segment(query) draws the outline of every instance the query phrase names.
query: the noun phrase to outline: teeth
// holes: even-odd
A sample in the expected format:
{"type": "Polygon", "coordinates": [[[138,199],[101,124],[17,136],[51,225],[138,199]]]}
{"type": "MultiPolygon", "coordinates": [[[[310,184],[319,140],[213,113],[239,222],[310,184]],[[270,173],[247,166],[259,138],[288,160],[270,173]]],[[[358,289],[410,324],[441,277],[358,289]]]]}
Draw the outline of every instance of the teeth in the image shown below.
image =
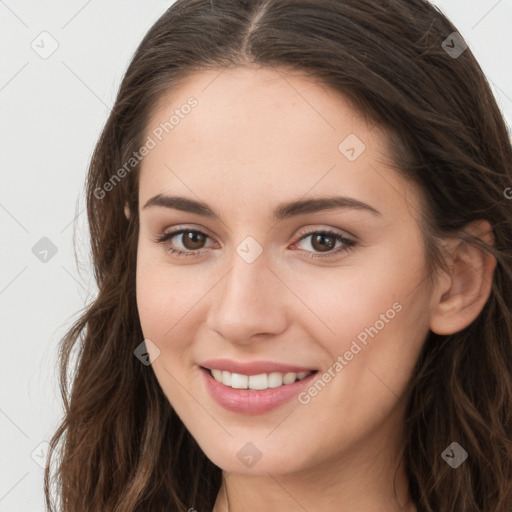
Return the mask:
{"type": "Polygon", "coordinates": [[[294,382],[295,382],[297,375],[296,373],[290,372],[291,373],[286,373],[283,378],[283,384],[290,384],[294,382]]]}
{"type": "Polygon", "coordinates": [[[267,389],[268,385],[268,375],[266,374],[261,374],[257,375],[253,375],[249,376],[248,381],[248,387],[249,389],[258,390],[262,390],[267,389]]]}
{"type": "Polygon", "coordinates": [[[231,387],[237,389],[247,389],[249,381],[249,376],[245,375],[233,373],[231,375],[231,387]]]}
{"type": "Polygon", "coordinates": [[[223,384],[227,386],[231,386],[231,372],[226,371],[222,371],[222,378],[221,380],[219,379],[223,384]]]}
{"type": "Polygon", "coordinates": [[[283,374],[275,372],[274,373],[270,373],[268,377],[268,387],[271,388],[279,387],[279,386],[283,385],[283,374]]]}
{"type": "Polygon", "coordinates": [[[299,380],[303,379],[313,372],[307,371],[296,373],[292,372],[286,373],[273,372],[268,374],[265,373],[251,376],[223,371],[216,369],[211,369],[211,373],[214,378],[225,385],[237,389],[263,390],[269,388],[275,388],[283,385],[287,385],[299,380]]]}

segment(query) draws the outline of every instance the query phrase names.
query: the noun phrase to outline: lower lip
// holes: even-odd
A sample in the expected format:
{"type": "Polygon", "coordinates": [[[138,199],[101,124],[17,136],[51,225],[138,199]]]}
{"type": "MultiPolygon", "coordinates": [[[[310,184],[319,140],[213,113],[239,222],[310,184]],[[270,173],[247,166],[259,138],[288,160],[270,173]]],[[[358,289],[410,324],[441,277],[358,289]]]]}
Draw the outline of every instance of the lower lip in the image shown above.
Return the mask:
{"type": "Polygon", "coordinates": [[[207,389],[214,400],[220,405],[226,409],[233,412],[247,414],[261,414],[269,411],[283,404],[291,399],[295,396],[306,386],[310,383],[316,372],[311,374],[299,381],[274,388],[269,388],[262,390],[234,389],[219,382],[212,376],[208,370],[201,367],[199,368],[204,376],[207,389]]]}

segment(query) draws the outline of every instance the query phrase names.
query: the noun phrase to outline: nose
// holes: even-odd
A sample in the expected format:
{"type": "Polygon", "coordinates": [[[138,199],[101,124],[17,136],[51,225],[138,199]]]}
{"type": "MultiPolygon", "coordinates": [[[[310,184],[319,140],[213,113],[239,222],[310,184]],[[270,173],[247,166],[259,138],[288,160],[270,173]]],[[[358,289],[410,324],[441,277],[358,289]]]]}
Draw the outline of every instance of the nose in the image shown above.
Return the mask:
{"type": "Polygon", "coordinates": [[[251,338],[257,335],[276,336],[285,330],[287,325],[286,308],[287,289],[268,266],[267,261],[263,254],[250,264],[235,252],[231,261],[231,268],[214,289],[211,297],[212,305],[208,312],[207,327],[216,332],[229,342],[243,345],[251,342],[251,338]]]}

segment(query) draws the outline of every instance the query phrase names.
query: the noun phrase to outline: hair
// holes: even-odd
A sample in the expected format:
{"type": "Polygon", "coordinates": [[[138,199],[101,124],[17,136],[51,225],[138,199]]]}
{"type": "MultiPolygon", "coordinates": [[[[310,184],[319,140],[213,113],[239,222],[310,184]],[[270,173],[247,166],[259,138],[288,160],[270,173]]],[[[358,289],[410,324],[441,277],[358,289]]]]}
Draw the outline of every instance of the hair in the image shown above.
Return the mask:
{"type": "Polygon", "coordinates": [[[135,295],[136,254],[138,235],[138,165],[106,194],[97,193],[142,145],[150,116],[160,98],[198,71],[254,66],[300,71],[343,95],[358,111],[384,128],[390,139],[390,154],[399,174],[416,185],[424,202],[419,220],[425,241],[425,258],[431,276],[446,266],[441,247],[442,237],[453,236],[490,254],[496,261],[490,295],[478,317],[466,328],[452,335],[438,335],[429,330],[408,386],[403,461],[409,483],[409,493],[419,512],[457,511],[511,512],[512,504],[512,208],[503,191],[512,185],[512,148],[507,129],[488,82],[469,48],[456,58],[446,52],[442,42],[457,29],[437,8],[424,0],[177,0],[154,24],[139,45],[121,83],[116,100],[94,151],[87,176],[87,208],[97,296],[83,311],[62,340],[59,353],[60,389],[66,411],[52,438],[45,476],[46,509],[54,511],[53,486],[63,512],[114,512],[212,510],[223,474],[204,454],[168,402],[150,366],[142,365],[133,352],[143,339],[135,295]],[[493,228],[494,244],[487,244],[463,231],[471,221],[485,219],[493,228]],[[455,470],[442,460],[441,453],[455,440],[469,453],[468,459],[455,470]],[[128,220],[123,213],[126,202],[132,214],[128,220]],[[58,456],[55,475],[49,464],[58,456]]]}

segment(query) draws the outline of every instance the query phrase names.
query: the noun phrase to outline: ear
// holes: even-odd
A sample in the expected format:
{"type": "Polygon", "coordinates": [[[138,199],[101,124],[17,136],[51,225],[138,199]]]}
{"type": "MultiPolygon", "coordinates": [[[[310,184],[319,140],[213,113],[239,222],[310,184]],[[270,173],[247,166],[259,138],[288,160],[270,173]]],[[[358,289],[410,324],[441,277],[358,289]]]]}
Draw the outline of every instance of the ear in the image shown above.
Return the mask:
{"type": "Polygon", "coordinates": [[[128,203],[129,202],[126,202],[124,208],[124,212],[125,216],[129,221],[131,214],[130,209],[128,203]]]}
{"type": "MultiPolygon", "coordinates": [[[[434,301],[431,314],[430,330],[441,335],[453,334],[465,328],[472,323],[482,310],[490,294],[496,262],[495,257],[483,249],[457,239],[449,241],[450,272],[442,278],[433,296],[434,301]]],[[[465,227],[463,231],[479,238],[490,245],[494,245],[494,236],[489,222],[485,220],[477,220],[465,227]]]]}

